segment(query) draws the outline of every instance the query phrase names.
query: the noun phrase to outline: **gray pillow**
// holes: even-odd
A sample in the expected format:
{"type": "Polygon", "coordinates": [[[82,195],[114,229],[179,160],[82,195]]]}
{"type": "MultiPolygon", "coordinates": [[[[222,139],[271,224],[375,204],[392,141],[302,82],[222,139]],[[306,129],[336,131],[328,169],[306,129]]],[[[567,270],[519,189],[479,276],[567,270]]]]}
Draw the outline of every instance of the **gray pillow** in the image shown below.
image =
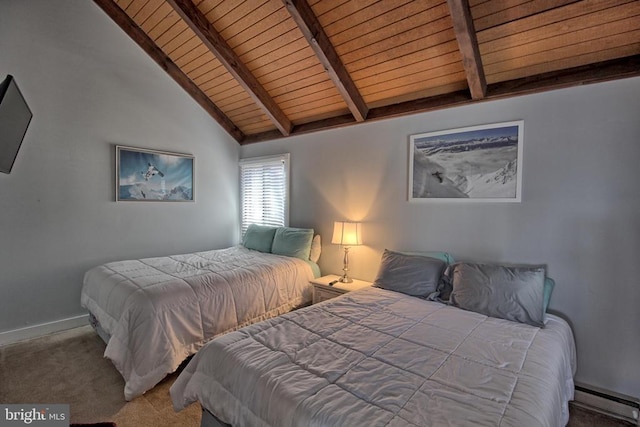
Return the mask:
{"type": "Polygon", "coordinates": [[[413,296],[426,297],[436,291],[440,277],[447,263],[439,259],[417,255],[409,255],[391,251],[385,249],[381,261],[378,273],[373,285],[380,288],[399,292],[413,296]]]}
{"type": "Polygon", "coordinates": [[[249,249],[267,253],[271,252],[271,248],[277,227],[265,226],[254,224],[250,224],[245,233],[242,244],[249,249]]]}
{"type": "Polygon", "coordinates": [[[458,263],[451,266],[450,276],[453,288],[450,299],[452,304],[461,308],[489,316],[528,324],[533,326],[544,327],[544,294],[545,266],[511,266],[486,264],[458,263]]]}

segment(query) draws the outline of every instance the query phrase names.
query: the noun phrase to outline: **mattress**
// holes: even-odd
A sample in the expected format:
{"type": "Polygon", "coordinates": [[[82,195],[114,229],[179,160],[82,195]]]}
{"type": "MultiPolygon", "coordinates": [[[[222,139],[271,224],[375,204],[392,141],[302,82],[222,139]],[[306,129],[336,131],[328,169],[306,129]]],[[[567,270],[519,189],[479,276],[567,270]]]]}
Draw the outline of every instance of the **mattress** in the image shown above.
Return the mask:
{"type": "Polygon", "coordinates": [[[573,398],[573,378],[576,366],[573,336],[567,322],[550,314],[544,328],[489,317],[443,304],[377,288],[367,288],[241,329],[213,340],[197,353],[181,373],[170,390],[175,410],[179,410],[196,401],[221,421],[236,426],[343,426],[356,425],[379,426],[534,426],[562,426],[568,422],[568,401],[573,398]]]}
{"type": "Polygon", "coordinates": [[[193,354],[209,340],[219,335],[262,320],[288,312],[293,309],[310,303],[312,291],[309,282],[315,274],[310,262],[295,258],[254,251],[240,245],[231,248],[173,256],[114,262],[95,267],[85,274],[80,302],[95,318],[109,337],[104,357],[110,358],[125,380],[125,398],[129,400],[144,393],[173,371],[189,356],[193,354]]]}

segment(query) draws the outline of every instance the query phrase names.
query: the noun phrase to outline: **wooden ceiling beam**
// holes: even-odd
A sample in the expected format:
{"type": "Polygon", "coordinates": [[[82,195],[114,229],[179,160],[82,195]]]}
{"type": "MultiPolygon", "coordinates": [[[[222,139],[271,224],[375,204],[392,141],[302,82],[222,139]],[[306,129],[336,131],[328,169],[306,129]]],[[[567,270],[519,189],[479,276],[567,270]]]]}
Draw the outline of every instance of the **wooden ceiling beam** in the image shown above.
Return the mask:
{"type": "Polygon", "coordinates": [[[455,34],[463,61],[463,64],[472,98],[477,100],[486,97],[487,85],[472,17],[469,7],[468,0],[447,0],[455,34]]]}
{"type": "Polygon", "coordinates": [[[494,99],[524,95],[541,92],[620,79],[640,76],[640,54],[566,69],[543,73],[533,76],[521,78],[503,82],[493,83],[487,87],[487,99],[494,99]]]}
{"type": "MultiPolygon", "coordinates": [[[[293,127],[291,136],[306,134],[325,130],[344,127],[363,122],[356,122],[352,114],[348,113],[340,116],[328,118],[307,123],[296,125],[293,127]]],[[[281,138],[281,135],[276,134],[273,130],[249,135],[242,143],[242,145],[272,140],[281,138]]]]}
{"type": "MultiPolygon", "coordinates": [[[[625,78],[640,77],[640,54],[627,57],[556,71],[544,73],[539,75],[491,84],[487,88],[487,96],[480,100],[472,100],[466,90],[370,109],[366,122],[421,113],[480,102],[494,100],[595,83],[625,78]]],[[[291,136],[299,135],[323,130],[343,127],[357,124],[350,114],[305,124],[294,126],[291,136]]],[[[248,135],[242,145],[276,139],[280,136],[271,132],[248,135]]]]}
{"type": "Polygon", "coordinates": [[[282,0],[287,9],[323,66],[339,92],[345,101],[356,121],[361,122],[365,120],[369,110],[363,98],[341,60],[319,21],[308,4],[306,0],[282,0]]]}
{"type": "Polygon", "coordinates": [[[290,135],[292,127],[291,122],[249,69],[239,58],[219,33],[195,5],[192,0],[166,0],[224,66],[262,109],[284,136],[290,135]]]}
{"type": "Polygon", "coordinates": [[[94,0],[95,3],[135,42],[206,111],[239,143],[244,140],[245,135],[210,99],[207,95],[203,93],[155,43],[113,0],[94,0]]]}

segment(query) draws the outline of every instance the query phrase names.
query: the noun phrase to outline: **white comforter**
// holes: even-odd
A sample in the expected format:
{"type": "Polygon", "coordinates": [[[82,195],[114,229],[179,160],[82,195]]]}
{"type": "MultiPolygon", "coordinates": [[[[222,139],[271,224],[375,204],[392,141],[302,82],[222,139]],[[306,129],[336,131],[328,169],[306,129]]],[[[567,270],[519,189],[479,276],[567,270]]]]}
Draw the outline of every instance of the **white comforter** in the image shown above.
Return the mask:
{"type": "Polygon", "coordinates": [[[313,277],[313,271],[309,264],[299,259],[263,253],[238,246],[226,249],[174,256],[114,262],[91,269],[85,274],[80,303],[95,316],[104,330],[111,336],[105,351],[105,357],[111,359],[126,381],[125,398],[129,401],[154,386],[190,355],[196,352],[205,342],[218,335],[287,312],[296,307],[309,303],[311,299],[311,288],[309,282],[313,277]]]}
{"type": "Polygon", "coordinates": [[[573,399],[573,377],[575,369],[575,349],[572,333],[566,322],[550,315],[545,329],[494,318],[386,290],[371,288],[356,292],[257,324],[215,339],[196,354],[170,389],[176,411],[197,400],[222,421],[237,426],[480,426],[562,426],[568,422],[568,400],[573,399]]]}

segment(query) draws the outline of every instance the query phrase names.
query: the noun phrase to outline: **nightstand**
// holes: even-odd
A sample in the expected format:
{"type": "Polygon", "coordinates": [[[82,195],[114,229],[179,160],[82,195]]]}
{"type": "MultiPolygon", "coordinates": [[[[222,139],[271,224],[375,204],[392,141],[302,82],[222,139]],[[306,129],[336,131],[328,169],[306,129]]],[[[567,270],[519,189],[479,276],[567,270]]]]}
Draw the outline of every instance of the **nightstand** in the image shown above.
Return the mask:
{"type": "Polygon", "coordinates": [[[338,275],[328,275],[309,281],[313,286],[313,299],[312,303],[315,304],[341,295],[345,293],[361,289],[372,285],[372,283],[366,281],[354,279],[352,283],[348,283],[336,282],[333,286],[329,286],[329,283],[340,278],[338,275]]]}

